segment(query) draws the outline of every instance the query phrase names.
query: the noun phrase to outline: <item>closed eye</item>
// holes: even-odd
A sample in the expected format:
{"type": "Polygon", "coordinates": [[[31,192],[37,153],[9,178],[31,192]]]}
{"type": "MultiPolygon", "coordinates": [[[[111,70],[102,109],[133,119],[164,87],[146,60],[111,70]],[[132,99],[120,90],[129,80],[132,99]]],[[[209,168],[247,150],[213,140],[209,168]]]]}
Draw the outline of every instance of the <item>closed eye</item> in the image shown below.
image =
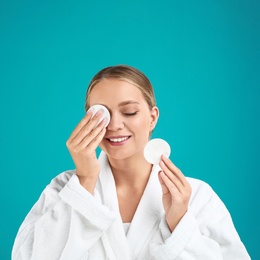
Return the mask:
{"type": "Polygon", "coordinates": [[[125,116],[133,116],[137,114],[137,110],[136,112],[130,113],[124,113],[125,116]]]}

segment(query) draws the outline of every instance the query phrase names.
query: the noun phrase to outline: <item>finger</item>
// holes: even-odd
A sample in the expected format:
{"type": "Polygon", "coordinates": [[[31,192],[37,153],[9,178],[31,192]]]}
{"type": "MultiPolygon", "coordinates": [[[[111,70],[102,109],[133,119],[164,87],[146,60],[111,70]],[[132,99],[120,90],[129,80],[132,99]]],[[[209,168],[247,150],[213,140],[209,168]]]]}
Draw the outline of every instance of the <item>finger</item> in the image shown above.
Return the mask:
{"type": "Polygon", "coordinates": [[[178,168],[172,163],[170,159],[169,159],[163,155],[162,158],[161,156],[163,162],[169,169],[181,182],[185,187],[187,185],[187,181],[185,177],[179,168],[178,168]]]}
{"type": "Polygon", "coordinates": [[[95,130],[96,126],[97,126],[98,122],[102,116],[102,112],[100,111],[98,111],[86,124],[82,127],[78,133],[74,138],[72,141],[75,144],[73,145],[77,145],[81,143],[85,137],[89,134],[94,130],[95,130]]]}
{"type": "Polygon", "coordinates": [[[78,134],[81,129],[89,122],[91,118],[93,113],[92,111],[88,111],[86,114],[76,127],[72,133],[68,141],[72,141],[78,134]]]}
{"type": "Polygon", "coordinates": [[[159,181],[161,185],[162,189],[163,196],[164,195],[166,194],[169,193],[169,190],[162,178],[161,175],[161,170],[158,174],[159,181]]]}
{"type": "Polygon", "coordinates": [[[103,139],[106,132],[106,128],[103,128],[101,132],[93,139],[89,145],[89,149],[94,150],[97,148],[103,139]]]}
{"type": "Polygon", "coordinates": [[[159,181],[161,185],[165,185],[165,184],[161,176],[161,172],[163,171],[159,171],[158,174],[159,181]]]}
{"type": "Polygon", "coordinates": [[[160,173],[160,177],[161,177],[163,181],[170,193],[171,193],[172,197],[175,197],[180,195],[180,193],[178,189],[172,181],[168,178],[162,170],[160,173]]]}
{"type": "Polygon", "coordinates": [[[81,143],[77,144],[80,149],[84,149],[87,147],[91,150],[95,150],[99,144],[102,140],[106,131],[105,125],[106,123],[106,119],[103,119],[93,131],[92,131],[82,139],[81,143]]]}
{"type": "Polygon", "coordinates": [[[167,167],[163,161],[162,160],[159,164],[161,168],[165,174],[174,184],[182,194],[184,187],[184,186],[180,180],[176,177],[174,173],[170,171],[168,167],[167,167]]]}

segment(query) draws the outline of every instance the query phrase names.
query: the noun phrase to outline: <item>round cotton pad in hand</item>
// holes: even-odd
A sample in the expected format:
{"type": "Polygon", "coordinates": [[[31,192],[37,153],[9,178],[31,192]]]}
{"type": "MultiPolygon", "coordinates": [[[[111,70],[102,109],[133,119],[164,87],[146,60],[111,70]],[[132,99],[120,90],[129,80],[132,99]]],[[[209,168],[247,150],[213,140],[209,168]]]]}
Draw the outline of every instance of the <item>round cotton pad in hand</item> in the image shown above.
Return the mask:
{"type": "Polygon", "coordinates": [[[101,110],[102,112],[102,116],[97,124],[98,125],[105,117],[107,120],[105,127],[107,127],[110,121],[110,114],[108,110],[105,106],[97,104],[98,105],[94,105],[89,108],[87,112],[90,111],[94,112],[93,113],[92,117],[99,111],[101,110]]]}
{"type": "Polygon", "coordinates": [[[157,138],[149,141],[146,145],[144,149],[144,156],[147,161],[152,164],[159,164],[159,163],[161,160],[161,156],[163,155],[169,158],[171,151],[170,147],[168,143],[162,139],[157,138]]]}

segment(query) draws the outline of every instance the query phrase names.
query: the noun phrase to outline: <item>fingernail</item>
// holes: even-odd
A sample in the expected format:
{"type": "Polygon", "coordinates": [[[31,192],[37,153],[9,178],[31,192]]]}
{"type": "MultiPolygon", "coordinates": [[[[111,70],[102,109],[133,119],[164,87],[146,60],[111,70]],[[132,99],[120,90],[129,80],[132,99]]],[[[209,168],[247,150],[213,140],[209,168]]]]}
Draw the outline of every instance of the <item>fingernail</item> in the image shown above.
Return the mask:
{"type": "Polygon", "coordinates": [[[92,110],[88,110],[86,114],[89,115],[90,115],[94,112],[92,110]]]}
{"type": "Polygon", "coordinates": [[[108,120],[106,117],[102,120],[102,125],[105,126],[108,120]]]}
{"type": "Polygon", "coordinates": [[[165,166],[165,163],[162,161],[159,162],[163,165],[161,166],[165,166]]]}
{"type": "Polygon", "coordinates": [[[162,171],[160,171],[161,176],[162,175],[164,175],[166,174],[162,171]]]}
{"type": "Polygon", "coordinates": [[[103,114],[103,112],[104,111],[101,110],[97,111],[98,112],[94,115],[97,117],[103,114]]]}
{"type": "Polygon", "coordinates": [[[167,154],[163,154],[162,156],[164,159],[168,159],[168,155],[167,154]]]}

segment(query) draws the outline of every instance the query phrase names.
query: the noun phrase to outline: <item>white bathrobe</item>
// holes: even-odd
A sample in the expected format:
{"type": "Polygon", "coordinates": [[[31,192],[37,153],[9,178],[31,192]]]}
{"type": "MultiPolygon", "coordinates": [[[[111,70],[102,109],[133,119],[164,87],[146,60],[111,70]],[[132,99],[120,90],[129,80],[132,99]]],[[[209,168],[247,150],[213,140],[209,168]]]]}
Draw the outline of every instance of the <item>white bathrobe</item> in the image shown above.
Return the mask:
{"type": "Polygon", "coordinates": [[[105,154],[102,152],[99,159],[101,167],[100,176],[93,196],[82,187],[74,171],[67,171],[57,176],[45,189],[37,202],[27,216],[20,228],[14,244],[12,255],[12,260],[51,260],[55,259],[70,260],[86,259],[91,260],[100,260],[104,259],[115,260],[128,260],[133,259],[146,260],[165,260],[169,259],[188,260],[219,260],[223,259],[234,260],[250,258],[235,229],[228,211],[220,199],[206,183],[192,178],[187,178],[192,187],[192,192],[187,213],[182,218],[175,230],[171,233],[167,225],[162,204],[162,192],[158,177],[159,166],[154,166],[147,185],[131,224],[127,236],[125,234],[119,210],[114,179],[105,154]]]}

